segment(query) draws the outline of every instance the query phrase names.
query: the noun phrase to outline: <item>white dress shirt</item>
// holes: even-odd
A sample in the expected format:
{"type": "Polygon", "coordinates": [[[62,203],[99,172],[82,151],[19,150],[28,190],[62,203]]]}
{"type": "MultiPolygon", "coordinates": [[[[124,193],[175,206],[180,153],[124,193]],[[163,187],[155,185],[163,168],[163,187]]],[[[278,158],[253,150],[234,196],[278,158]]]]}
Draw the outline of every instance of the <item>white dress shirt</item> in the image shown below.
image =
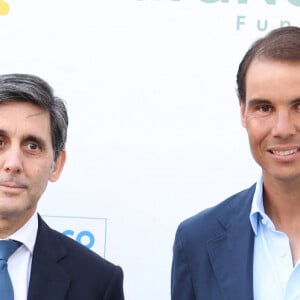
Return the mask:
{"type": "Polygon", "coordinates": [[[252,205],[250,216],[251,225],[255,234],[254,243],[253,281],[254,300],[300,300],[300,265],[299,261],[293,267],[292,255],[288,237],[284,232],[276,230],[273,222],[265,213],[263,202],[263,180],[261,177],[257,183],[252,205]]]}
{"type": "Polygon", "coordinates": [[[27,298],[30,276],[32,259],[32,255],[36,239],[37,232],[38,226],[38,220],[37,213],[34,214],[25,225],[12,235],[7,238],[12,239],[20,242],[23,244],[8,258],[8,269],[14,290],[14,300],[26,300],[27,298]]]}

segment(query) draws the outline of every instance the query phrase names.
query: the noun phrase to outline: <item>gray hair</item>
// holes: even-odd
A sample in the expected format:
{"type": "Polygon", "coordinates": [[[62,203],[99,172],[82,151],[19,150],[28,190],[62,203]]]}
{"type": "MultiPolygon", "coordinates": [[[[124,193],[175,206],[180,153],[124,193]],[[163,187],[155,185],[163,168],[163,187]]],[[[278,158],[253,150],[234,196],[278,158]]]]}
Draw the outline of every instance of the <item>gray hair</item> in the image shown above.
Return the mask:
{"type": "Polygon", "coordinates": [[[0,102],[18,101],[25,102],[29,102],[40,107],[49,112],[50,118],[52,145],[54,152],[54,160],[56,160],[59,155],[65,148],[67,136],[68,118],[67,110],[64,101],[54,95],[52,87],[44,80],[34,75],[24,74],[7,74],[3,75],[0,75],[0,102]]]}

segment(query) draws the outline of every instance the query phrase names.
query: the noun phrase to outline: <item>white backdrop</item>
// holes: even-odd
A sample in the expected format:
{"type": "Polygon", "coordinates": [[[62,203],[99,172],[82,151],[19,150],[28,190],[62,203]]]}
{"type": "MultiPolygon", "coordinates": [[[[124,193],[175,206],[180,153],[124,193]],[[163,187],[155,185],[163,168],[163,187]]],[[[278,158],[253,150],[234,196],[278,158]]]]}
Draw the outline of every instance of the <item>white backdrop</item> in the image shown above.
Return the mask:
{"type": "Polygon", "coordinates": [[[127,300],[170,299],[170,273],[173,241],[176,228],[180,221],[240,190],[255,182],[259,172],[250,155],[246,134],[240,124],[238,102],[235,93],[235,76],[239,61],[252,42],[273,28],[285,25],[300,25],[300,0],[234,0],[72,0],[5,0],[0,2],[0,34],[1,44],[0,73],[23,72],[39,75],[50,83],[58,95],[66,100],[70,116],[69,136],[67,145],[68,159],[63,175],[57,183],[50,185],[39,206],[39,211],[53,227],[66,233],[123,268],[125,275],[124,287],[127,300]]]}

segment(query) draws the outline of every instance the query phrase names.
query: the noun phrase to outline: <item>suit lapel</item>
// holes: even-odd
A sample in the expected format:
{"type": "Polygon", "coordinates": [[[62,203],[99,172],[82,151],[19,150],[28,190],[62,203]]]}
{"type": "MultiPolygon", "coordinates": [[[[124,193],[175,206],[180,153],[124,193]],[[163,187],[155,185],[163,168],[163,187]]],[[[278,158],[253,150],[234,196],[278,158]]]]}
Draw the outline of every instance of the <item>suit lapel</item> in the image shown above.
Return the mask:
{"type": "Polygon", "coordinates": [[[66,256],[66,251],[60,243],[56,236],[54,235],[52,230],[45,224],[39,216],[39,224],[37,238],[33,254],[32,266],[28,294],[28,300],[64,300],[70,283],[70,278],[58,264],[59,260],[66,256]]]}
{"type": "Polygon", "coordinates": [[[254,188],[254,186],[242,194],[234,203],[224,210],[223,214],[218,217],[218,221],[222,228],[219,235],[215,238],[208,241],[207,248],[213,269],[218,282],[225,299],[253,299],[253,256],[254,236],[249,219],[254,188]]]}

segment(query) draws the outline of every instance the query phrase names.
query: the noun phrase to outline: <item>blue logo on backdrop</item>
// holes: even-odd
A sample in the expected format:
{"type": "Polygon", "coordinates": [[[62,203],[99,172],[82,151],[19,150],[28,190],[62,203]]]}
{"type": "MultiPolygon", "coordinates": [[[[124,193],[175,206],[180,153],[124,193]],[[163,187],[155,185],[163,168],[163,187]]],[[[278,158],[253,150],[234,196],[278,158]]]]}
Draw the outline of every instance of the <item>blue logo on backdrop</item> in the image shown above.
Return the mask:
{"type": "Polygon", "coordinates": [[[95,238],[92,232],[85,230],[82,231],[78,233],[75,233],[74,230],[72,230],[68,229],[68,230],[63,231],[63,235],[64,234],[73,238],[78,242],[86,247],[91,249],[95,243],[95,238]]]}
{"type": "Polygon", "coordinates": [[[47,216],[43,215],[43,217],[48,224],[54,229],[73,239],[79,243],[99,254],[104,257],[106,253],[106,246],[107,224],[107,219],[105,218],[76,217],[64,216],[47,216]]]}

